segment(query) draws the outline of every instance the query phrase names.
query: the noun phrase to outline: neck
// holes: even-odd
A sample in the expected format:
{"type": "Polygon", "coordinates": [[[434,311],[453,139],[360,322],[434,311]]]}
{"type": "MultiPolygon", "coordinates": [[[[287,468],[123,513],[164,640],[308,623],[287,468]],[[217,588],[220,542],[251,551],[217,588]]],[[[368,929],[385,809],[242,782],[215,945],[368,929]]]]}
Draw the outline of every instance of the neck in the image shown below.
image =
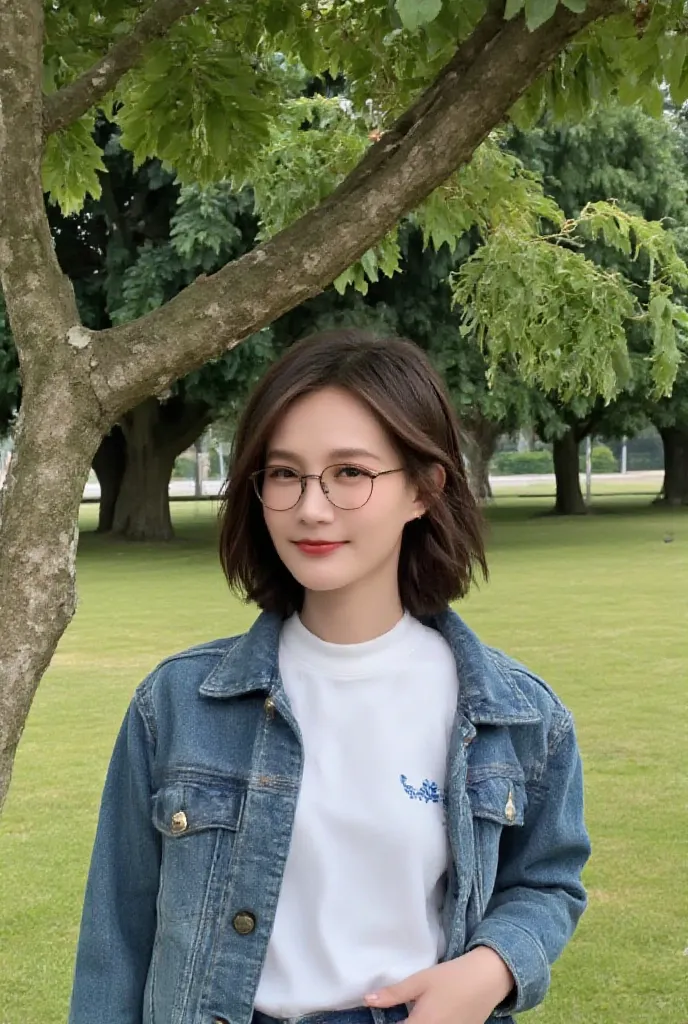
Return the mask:
{"type": "Polygon", "coordinates": [[[330,643],[345,644],[362,643],[376,638],[391,630],[400,621],[404,614],[395,580],[390,592],[361,595],[360,591],[344,589],[326,592],[306,591],[303,607],[300,616],[302,623],[311,633],[330,643]]]}

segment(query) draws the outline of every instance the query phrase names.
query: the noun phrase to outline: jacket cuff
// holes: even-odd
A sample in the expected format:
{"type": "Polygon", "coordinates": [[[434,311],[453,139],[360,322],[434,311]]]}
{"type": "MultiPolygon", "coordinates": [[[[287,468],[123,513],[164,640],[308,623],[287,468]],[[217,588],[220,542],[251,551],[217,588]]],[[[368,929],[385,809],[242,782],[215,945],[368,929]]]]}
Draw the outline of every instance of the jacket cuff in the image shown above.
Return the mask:
{"type": "Polygon", "coordinates": [[[502,958],[514,977],[515,987],[511,994],[493,1012],[494,1017],[504,1017],[532,1009],[544,999],[550,984],[550,966],[543,948],[530,932],[513,922],[488,917],[484,919],[473,934],[466,948],[466,953],[479,946],[490,947],[502,958]]]}

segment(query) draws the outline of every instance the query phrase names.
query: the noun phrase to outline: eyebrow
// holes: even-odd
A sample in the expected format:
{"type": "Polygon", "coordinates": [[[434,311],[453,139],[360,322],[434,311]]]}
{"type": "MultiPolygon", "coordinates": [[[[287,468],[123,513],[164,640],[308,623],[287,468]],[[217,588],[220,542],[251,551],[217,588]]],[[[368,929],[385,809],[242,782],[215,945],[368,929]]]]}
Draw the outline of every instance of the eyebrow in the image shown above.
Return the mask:
{"type": "MultiPolygon", "coordinates": [[[[362,458],[368,458],[380,461],[379,456],[363,448],[343,448],[334,450],[329,453],[328,457],[336,461],[341,459],[362,458]]],[[[267,459],[283,459],[289,462],[297,462],[301,459],[296,453],[283,449],[270,449],[267,455],[267,459]]]]}

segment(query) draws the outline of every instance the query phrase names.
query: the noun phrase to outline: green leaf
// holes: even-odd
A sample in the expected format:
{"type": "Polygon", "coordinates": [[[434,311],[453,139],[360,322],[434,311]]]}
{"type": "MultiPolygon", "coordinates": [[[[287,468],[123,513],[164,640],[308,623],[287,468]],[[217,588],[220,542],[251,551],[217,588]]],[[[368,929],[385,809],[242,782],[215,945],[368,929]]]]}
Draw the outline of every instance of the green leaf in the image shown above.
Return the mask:
{"type": "Polygon", "coordinates": [[[525,9],[526,23],[529,31],[534,32],[552,17],[557,7],[558,0],[525,0],[525,9]]]}
{"type": "Polygon", "coordinates": [[[51,135],[47,140],[42,167],[42,179],[44,191],[50,194],[51,200],[59,205],[63,214],[67,216],[80,210],[88,193],[97,200],[102,192],[98,173],[106,170],[102,160],[102,153],[92,137],[93,117],[85,116],[66,129],[51,135]]]}
{"type": "Polygon", "coordinates": [[[670,89],[672,100],[679,106],[683,104],[688,97],[688,92],[686,88],[686,78],[684,71],[688,54],[688,39],[684,36],[680,36],[672,41],[671,51],[664,63],[666,79],[670,89]]]}
{"type": "Polygon", "coordinates": [[[641,98],[641,102],[644,109],[650,116],[657,118],[662,116],[664,105],[664,96],[659,86],[650,86],[643,94],[641,98]]]}
{"type": "Polygon", "coordinates": [[[507,20],[511,20],[518,15],[523,8],[526,0],[507,0],[505,8],[504,17],[507,20]]]}
{"type": "Polygon", "coordinates": [[[561,0],[562,4],[569,10],[574,13],[579,14],[584,12],[587,4],[585,0],[561,0]]]}
{"type": "Polygon", "coordinates": [[[442,0],[396,0],[395,7],[404,27],[412,32],[423,26],[432,22],[437,18],[442,8],[442,0]]]}

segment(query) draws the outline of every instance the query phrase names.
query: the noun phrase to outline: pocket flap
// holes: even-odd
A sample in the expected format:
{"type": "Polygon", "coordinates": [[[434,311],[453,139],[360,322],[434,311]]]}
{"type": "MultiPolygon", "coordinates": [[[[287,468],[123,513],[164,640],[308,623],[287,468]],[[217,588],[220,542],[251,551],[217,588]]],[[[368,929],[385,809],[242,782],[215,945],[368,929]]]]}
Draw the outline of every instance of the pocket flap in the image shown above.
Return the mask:
{"type": "Polygon", "coordinates": [[[467,791],[473,816],[488,819],[503,825],[523,825],[526,801],[524,783],[502,776],[491,776],[468,782],[467,791]]]}
{"type": "Polygon", "coordinates": [[[153,822],[156,828],[165,835],[174,838],[180,838],[209,829],[226,829],[234,831],[239,828],[245,797],[245,787],[235,780],[216,780],[205,782],[193,782],[185,780],[171,782],[161,787],[153,797],[153,822]]]}

